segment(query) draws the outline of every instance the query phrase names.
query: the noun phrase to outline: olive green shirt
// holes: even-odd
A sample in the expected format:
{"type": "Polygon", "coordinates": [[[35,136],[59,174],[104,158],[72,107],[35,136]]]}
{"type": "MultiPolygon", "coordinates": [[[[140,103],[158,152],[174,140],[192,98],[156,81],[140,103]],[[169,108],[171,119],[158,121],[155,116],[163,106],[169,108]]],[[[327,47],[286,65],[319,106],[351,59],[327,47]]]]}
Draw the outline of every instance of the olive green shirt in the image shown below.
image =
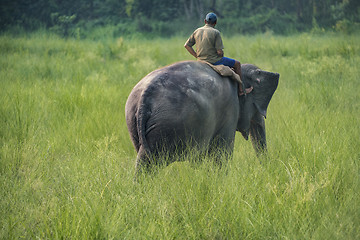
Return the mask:
{"type": "Polygon", "coordinates": [[[207,23],[205,26],[199,28],[194,31],[185,44],[191,47],[196,44],[196,49],[197,59],[205,61],[211,63],[215,63],[223,58],[217,54],[217,50],[221,50],[224,48],[222,40],[220,35],[220,31],[219,31],[207,23]]]}

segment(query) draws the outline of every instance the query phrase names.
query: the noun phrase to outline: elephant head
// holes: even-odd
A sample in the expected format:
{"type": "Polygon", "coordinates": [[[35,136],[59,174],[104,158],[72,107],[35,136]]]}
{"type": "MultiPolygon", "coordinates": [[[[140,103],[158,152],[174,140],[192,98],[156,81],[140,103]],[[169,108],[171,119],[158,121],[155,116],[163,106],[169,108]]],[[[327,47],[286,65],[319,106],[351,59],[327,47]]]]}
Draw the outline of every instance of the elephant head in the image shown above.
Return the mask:
{"type": "Polygon", "coordinates": [[[253,91],[245,96],[239,98],[240,110],[237,127],[237,131],[240,131],[245,139],[248,140],[249,132],[255,149],[258,153],[262,151],[266,150],[266,144],[265,123],[264,118],[266,118],[267,107],[278,85],[279,78],[279,74],[270,72],[264,71],[253,65],[249,64],[242,64],[242,79],[246,88],[253,86],[253,91]]]}

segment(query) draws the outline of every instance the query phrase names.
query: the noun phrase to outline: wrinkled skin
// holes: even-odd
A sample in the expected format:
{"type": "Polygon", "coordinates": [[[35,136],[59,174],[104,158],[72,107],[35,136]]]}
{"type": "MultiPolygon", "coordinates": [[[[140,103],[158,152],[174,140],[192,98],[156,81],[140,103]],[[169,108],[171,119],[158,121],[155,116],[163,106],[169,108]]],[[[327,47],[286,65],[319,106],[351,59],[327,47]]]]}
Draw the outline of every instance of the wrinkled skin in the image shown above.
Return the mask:
{"type": "Polygon", "coordinates": [[[245,96],[239,97],[237,93],[237,83],[229,78],[222,77],[206,64],[194,61],[181,62],[153,71],[142,79],[134,88],[128,98],[125,109],[126,115],[126,120],[131,139],[138,154],[136,166],[137,172],[152,165],[157,164],[156,156],[165,150],[167,153],[181,152],[190,146],[202,151],[211,153],[220,150],[230,157],[234,147],[235,132],[240,131],[246,140],[250,134],[255,150],[259,153],[266,150],[265,121],[267,107],[277,87],[280,74],[263,71],[251,64],[242,64],[242,77],[245,87],[254,86],[253,91],[245,96]]]}

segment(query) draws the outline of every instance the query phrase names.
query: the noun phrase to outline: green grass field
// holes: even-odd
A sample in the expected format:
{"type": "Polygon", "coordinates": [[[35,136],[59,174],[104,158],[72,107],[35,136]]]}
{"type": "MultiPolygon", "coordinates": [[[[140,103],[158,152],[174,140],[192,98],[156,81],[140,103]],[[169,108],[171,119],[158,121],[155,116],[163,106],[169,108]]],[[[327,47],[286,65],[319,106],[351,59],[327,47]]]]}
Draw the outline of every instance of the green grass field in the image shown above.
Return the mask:
{"type": "Polygon", "coordinates": [[[224,38],[226,56],[237,58],[243,63],[253,63],[266,70],[280,73],[280,82],[268,109],[267,130],[269,155],[258,160],[250,143],[237,134],[233,159],[223,168],[217,169],[208,158],[202,163],[194,163],[190,160],[158,169],[157,174],[146,176],[136,185],[133,181],[136,154],[129,137],[125,123],[124,106],[128,95],[135,84],[148,73],[157,68],[182,60],[193,59],[183,47],[186,38],[156,39],[147,40],[134,38],[106,39],[96,41],[63,39],[43,33],[22,37],[0,36],[0,239],[279,239],[360,239],[360,139],[359,79],[360,73],[360,36],[302,34],[289,37],[264,35],[224,38]]]}

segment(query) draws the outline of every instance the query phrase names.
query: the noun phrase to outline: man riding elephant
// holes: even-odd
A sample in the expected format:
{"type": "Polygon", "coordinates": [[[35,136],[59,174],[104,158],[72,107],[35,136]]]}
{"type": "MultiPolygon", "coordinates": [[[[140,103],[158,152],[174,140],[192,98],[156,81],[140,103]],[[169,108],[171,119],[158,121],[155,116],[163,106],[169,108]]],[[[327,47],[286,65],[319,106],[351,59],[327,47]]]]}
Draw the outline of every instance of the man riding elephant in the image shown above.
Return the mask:
{"type": "Polygon", "coordinates": [[[205,21],[205,26],[196,29],[186,42],[184,46],[188,51],[192,55],[199,60],[205,61],[214,65],[224,65],[234,69],[235,73],[236,73],[240,76],[239,89],[238,93],[240,97],[241,96],[252,91],[252,87],[243,90],[243,84],[241,80],[241,63],[237,60],[226,57],[224,57],[224,53],[223,51],[224,47],[220,33],[221,32],[214,28],[217,22],[217,18],[216,14],[211,12],[206,15],[205,21]],[[196,43],[196,51],[192,48],[196,43]]]}

